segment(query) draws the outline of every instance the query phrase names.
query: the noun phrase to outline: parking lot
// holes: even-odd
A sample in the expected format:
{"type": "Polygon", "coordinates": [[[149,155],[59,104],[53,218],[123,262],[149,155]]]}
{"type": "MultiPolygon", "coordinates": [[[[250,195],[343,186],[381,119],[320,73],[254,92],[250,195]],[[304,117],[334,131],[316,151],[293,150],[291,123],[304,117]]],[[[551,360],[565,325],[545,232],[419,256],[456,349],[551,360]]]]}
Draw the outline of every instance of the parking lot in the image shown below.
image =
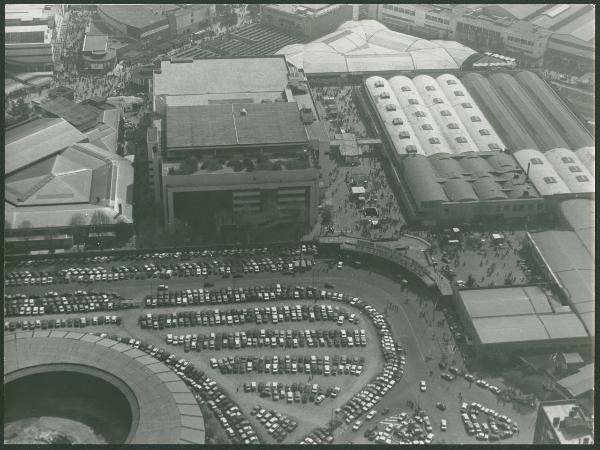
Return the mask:
{"type": "MultiPolygon", "coordinates": [[[[315,286],[320,291],[336,292],[360,298],[386,316],[393,337],[406,351],[403,377],[391,386],[372,409],[378,410],[378,418],[383,408],[391,408],[386,416],[411,411],[406,405],[409,400],[426,411],[434,427],[438,427],[442,418],[447,418],[448,430],[442,434],[436,431],[433,442],[464,442],[470,439],[460,421],[458,393],[462,393],[464,401],[474,401],[494,408],[519,422],[521,433],[505,442],[531,442],[532,429],[527,428],[527,423],[533,423],[533,414],[522,416],[512,412],[510,405],[497,405],[494,393],[470,384],[461,376],[450,382],[442,379],[437,364],[445,353],[449,363],[463,369],[460,353],[451,353],[452,346],[444,345],[443,337],[452,335],[447,325],[437,326],[443,317],[440,311],[433,311],[432,299],[415,285],[402,289],[391,277],[345,265],[340,269],[329,269],[329,262],[317,258],[311,272],[295,272],[289,278],[277,272],[262,271],[234,279],[216,275],[151,279],[153,287],[148,287],[149,280],[133,278],[110,282],[93,280],[84,287],[89,292],[114,292],[137,306],[109,314],[121,317],[121,325],[86,325],[85,331],[113,333],[173,352],[179,358],[185,358],[197,368],[216,380],[228,397],[234,399],[250,422],[262,442],[275,443],[281,434],[274,435],[250,412],[258,405],[265,410],[274,409],[297,423],[296,428],[287,432],[282,442],[291,443],[308,439],[312,431],[325,425],[331,418],[332,411],[342,407],[355,397],[366,383],[382,371],[384,361],[378,331],[362,310],[331,298],[308,298],[307,294],[299,298],[259,300],[236,304],[234,293],[231,303],[217,303],[228,301],[227,290],[264,286],[292,286],[315,286]],[[285,309],[277,311],[278,324],[273,323],[273,314],[266,322],[246,321],[227,325],[229,313],[220,325],[194,325],[158,329],[141,327],[140,318],[163,314],[171,313],[236,310],[240,322],[240,310],[259,308],[259,313],[267,318],[266,308],[293,307],[297,305],[308,320],[290,320],[285,320],[287,316],[285,309]],[[146,305],[146,297],[158,299],[158,286],[169,284],[169,292],[178,293],[203,289],[212,293],[207,304],[178,304],[174,294],[175,305],[146,305]],[[212,349],[191,350],[191,339],[194,334],[208,336],[218,333],[233,334],[234,348],[223,348],[223,334],[221,334],[221,350],[212,349]],[[329,356],[330,366],[338,356],[338,374],[329,375],[314,373],[291,373],[291,361],[310,361],[313,355],[317,361],[317,366],[324,371],[325,356],[329,356]],[[209,367],[211,358],[218,360],[233,358],[232,367],[237,356],[238,367],[243,357],[257,363],[257,369],[249,373],[221,373],[220,369],[209,367]],[[302,386],[316,384],[324,397],[319,405],[307,398],[307,403],[297,402],[296,397],[288,404],[286,385],[291,392],[296,382],[296,391],[302,386]],[[366,347],[344,347],[335,345],[335,331],[365,329],[366,347]],[[362,375],[339,374],[339,366],[343,355],[349,358],[364,358],[362,375]],[[286,336],[283,347],[278,334],[274,347],[258,346],[261,330],[285,330],[286,336]],[[257,331],[257,346],[235,348],[235,332],[245,332],[247,338],[257,331]],[[310,321],[310,311],[315,305],[335,312],[330,319],[310,321]],[[307,331],[314,344],[306,347],[293,347],[294,331],[297,336],[307,331]],[[271,373],[259,373],[258,366],[260,357],[270,358],[271,373]],[[260,382],[271,383],[269,397],[261,397],[258,388],[260,382]],[[167,344],[167,334],[183,336],[183,344],[167,344]],[[273,356],[278,356],[278,364],[283,364],[283,373],[273,373],[273,356]],[[244,383],[256,381],[256,391],[245,392],[244,383]],[[419,393],[420,380],[427,381],[427,392],[419,393]],[[439,411],[435,405],[439,400],[447,405],[447,411],[439,411]],[[278,400],[273,400],[273,382],[278,383],[278,400]],[[332,399],[330,388],[340,387],[339,394],[332,399]],[[322,333],[334,331],[333,338],[326,341],[322,333]],[[292,336],[291,346],[286,346],[288,329],[292,336]],[[343,325],[338,325],[339,315],[345,316],[343,325]],[[190,351],[184,351],[188,334],[190,351]],[[286,373],[287,356],[289,356],[290,372],[286,373]],[[358,323],[348,320],[353,313],[358,323]]],[[[355,417],[347,423],[348,415],[339,416],[340,426],[333,434],[334,444],[370,442],[363,436],[364,428],[352,432],[356,420],[363,420],[368,411],[362,411],[362,417],[355,417]]],[[[42,294],[52,290],[61,294],[83,289],[79,284],[35,285],[7,287],[7,293],[42,294]]],[[[65,319],[79,317],[107,316],[104,312],[89,311],[69,314],[63,313],[28,316],[27,320],[65,319]]],[[[355,402],[372,403],[379,388],[373,387],[355,402]]],[[[105,266],[108,261],[93,262],[105,266]]],[[[321,442],[328,442],[324,433],[321,442]]],[[[219,432],[220,439],[227,435],[219,432]]],[[[135,263],[147,264],[146,260],[135,263]]]]}

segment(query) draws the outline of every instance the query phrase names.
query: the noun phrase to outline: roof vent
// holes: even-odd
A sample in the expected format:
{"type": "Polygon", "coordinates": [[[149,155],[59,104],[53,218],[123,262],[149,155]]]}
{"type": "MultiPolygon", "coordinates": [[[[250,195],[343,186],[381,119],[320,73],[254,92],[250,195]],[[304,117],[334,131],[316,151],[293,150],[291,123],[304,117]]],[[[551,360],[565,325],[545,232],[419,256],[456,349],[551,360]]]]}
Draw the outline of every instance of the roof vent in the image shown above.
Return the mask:
{"type": "Polygon", "coordinates": [[[553,427],[555,428],[559,426],[561,418],[558,416],[556,417],[554,417],[552,423],[553,427]]]}
{"type": "Polygon", "coordinates": [[[241,109],[241,114],[242,116],[246,116],[247,114],[247,110],[244,108],[241,109]]]}

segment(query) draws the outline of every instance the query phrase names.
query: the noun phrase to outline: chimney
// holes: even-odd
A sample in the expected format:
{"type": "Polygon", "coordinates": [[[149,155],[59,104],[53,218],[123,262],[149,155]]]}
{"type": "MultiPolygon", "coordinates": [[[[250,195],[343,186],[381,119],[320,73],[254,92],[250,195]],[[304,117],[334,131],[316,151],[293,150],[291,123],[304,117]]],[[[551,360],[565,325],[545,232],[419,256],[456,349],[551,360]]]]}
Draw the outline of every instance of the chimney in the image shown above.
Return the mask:
{"type": "Polygon", "coordinates": [[[529,181],[529,175],[531,163],[530,161],[527,166],[526,176],[526,180],[529,181]]]}

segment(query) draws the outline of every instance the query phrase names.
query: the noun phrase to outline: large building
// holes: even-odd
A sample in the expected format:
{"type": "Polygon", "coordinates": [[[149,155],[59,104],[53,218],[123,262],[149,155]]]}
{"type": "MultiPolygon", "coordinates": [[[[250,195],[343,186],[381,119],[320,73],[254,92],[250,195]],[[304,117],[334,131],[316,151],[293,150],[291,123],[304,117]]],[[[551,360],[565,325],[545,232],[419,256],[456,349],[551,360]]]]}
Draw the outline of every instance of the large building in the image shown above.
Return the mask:
{"type": "Polygon", "coordinates": [[[62,24],[62,18],[65,5],[25,4],[7,4],[5,8],[5,63],[7,68],[17,72],[53,70],[54,56],[54,44],[56,36],[62,24]]]}
{"type": "Polygon", "coordinates": [[[568,444],[583,444],[590,445],[594,444],[594,439],[593,420],[585,415],[575,400],[559,400],[553,401],[540,402],[537,418],[535,425],[533,444],[553,444],[557,445],[568,444]]]}
{"type": "Polygon", "coordinates": [[[531,233],[528,237],[533,256],[548,278],[553,280],[562,292],[571,308],[578,314],[591,337],[595,335],[595,324],[594,320],[595,302],[594,276],[595,270],[594,225],[595,221],[594,205],[593,200],[585,199],[572,199],[563,201],[559,205],[559,209],[564,225],[561,229],[531,233]]]}
{"type": "Polygon", "coordinates": [[[262,23],[284,29],[288,32],[302,35],[310,39],[316,39],[334,30],[341,24],[346,21],[353,19],[353,6],[349,4],[265,4],[262,8],[261,17],[262,23]]]}
{"type": "Polygon", "coordinates": [[[472,340],[477,355],[504,354],[524,354],[531,352],[584,349],[589,351],[594,340],[587,332],[578,316],[558,295],[548,288],[536,286],[460,290],[457,295],[457,310],[461,316],[466,329],[472,340]]]}
{"type": "Polygon", "coordinates": [[[172,36],[194,32],[206,26],[214,19],[216,6],[205,4],[201,5],[185,4],[150,4],[112,5],[98,5],[98,15],[116,34],[138,40],[157,38],[163,38],[167,39],[172,36]]]}
{"type": "Polygon", "coordinates": [[[400,72],[428,71],[433,72],[458,71],[469,57],[476,54],[475,51],[456,42],[443,40],[431,41],[391,30],[381,23],[374,20],[347,21],[334,32],[306,44],[291,44],[280,49],[277,54],[285,55],[287,61],[308,75],[315,77],[352,75],[360,77],[364,74],[396,74],[400,72]]]}
{"type": "Polygon", "coordinates": [[[67,233],[72,236],[73,232],[95,226],[109,232],[118,224],[132,225],[133,185],[133,169],[130,162],[94,144],[90,144],[87,136],[62,118],[36,118],[7,130],[5,154],[5,232],[9,237],[35,241],[36,236],[46,236],[39,244],[50,245],[51,235],[67,233]]]}
{"type": "Polygon", "coordinates": [[[430,39],[453,39],[482,51],[489,50],[516,56],[524,62],[540,66],[544,62],[558,62],[568,65],[580,66],[582,70],[593,67],[595,59],[595,45],[594,6],[590,4],[505,4],[498,5],[482,4],[397,4],[369,4],[368,18],[377,20],[394,30],[430,39]]]}
{"type": "Polygon", "coordinates": [[[149,134],[149,166],[155,199],[159,191],[166,229],[174,231],[181,220],[200,232],[208,233],[248,227],[265,229],[284,224],[297,224],[303,227],[312,226],[317,219],[319,176],[312,159],[310,140],[291,90],[288,66],[283,56],[254,58],[224,58],[163,61],[153,77],[153,106],[161,120],[149,134]]]}

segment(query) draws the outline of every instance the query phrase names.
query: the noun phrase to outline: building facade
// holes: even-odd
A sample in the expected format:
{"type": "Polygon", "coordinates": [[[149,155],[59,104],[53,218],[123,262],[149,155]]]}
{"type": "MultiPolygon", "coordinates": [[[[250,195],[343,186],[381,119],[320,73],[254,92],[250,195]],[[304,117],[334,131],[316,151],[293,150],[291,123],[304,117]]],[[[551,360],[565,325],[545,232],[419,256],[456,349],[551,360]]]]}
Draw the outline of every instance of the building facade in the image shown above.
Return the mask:
{"type": "Polygon", "coordinates": [[[193,33],[202,29],[214,21],[216,14],[216,4],[184,4],[180,9],[176,10],[169,15],[171,30],[171,35],[177,35],[193,33]]]}
{"type": "Polygon", "coordinates": [[[310,39],[315,39],[333,31],[342,23],[353,19],[353,6],[349,4],[279,4],[268,5],[263,5],[262,12],[262,23],[284,29],[289,32],[294,32],[305,36],[310,39]]]}
{"type": "Polygon", "coordinates": [[[589,5],[547,5],[480,5],[458,4],[452,5],[430,4],[377,4],[367,9],[368,17],[380,21],[394,30],[430,39],[452,39],[474,48],[479,51],[491,51],[517,57],[522,63],[535,67],[554,60],[567,64],[570,62],[583,68],[592,68],[595,52],[593,37],[593,7],[589,5]],[[574,25],[581,24],[581,31],[574,25]]]}

